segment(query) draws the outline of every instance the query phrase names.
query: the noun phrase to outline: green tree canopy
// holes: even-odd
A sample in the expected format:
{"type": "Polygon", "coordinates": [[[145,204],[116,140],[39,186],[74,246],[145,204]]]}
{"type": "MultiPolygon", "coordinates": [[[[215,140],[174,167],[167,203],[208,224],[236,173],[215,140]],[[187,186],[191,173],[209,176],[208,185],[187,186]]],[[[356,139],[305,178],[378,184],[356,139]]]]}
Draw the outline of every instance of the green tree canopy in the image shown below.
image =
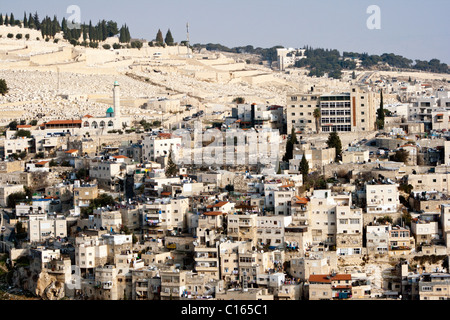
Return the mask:
{"type": "Polygon", "coordinates": [[[172,151],[170,151],[168,158],[168,160],[165,171],[167,177],[170,177],[176,175],[177,171],[178,171],[177,167],[172,158],[172,151]]]}
{"type": "Polygon", "coordinates": [[[336,162],[342,159],[342,144],[339,136],[337,132],[333,131],[334,132],[330,132],[327,142],[326,142],[328,147],[331,148],[335,148],[336,152],[335,160],[336,162]]]}
{"type": "Polygon", "coordinates": [[[169,28],[168,30],[165,37],[165,43],[169,46],[173,46],[174,44],[174,40],[170,30],[169,28]]]}
{"type": "Polygon", "coordinates": [[[306,181],[309,173],[309,164],[306,158],[306,156],[304,152],[299,166],[299,170],[303,177],[303,181],[306,181]]]}
{"type": "Polygon", "coordinates": [[[156,36],[156,43],[161,46],[164,44],[164,41],[162,33],[160,29],[159,29],[156,36]]]}
{"type": "Polygon", "coordinates": [[[9,89],[5,80],[4,79],[0,79],[0,94],[3,96],[9,92],[9,89]]]}

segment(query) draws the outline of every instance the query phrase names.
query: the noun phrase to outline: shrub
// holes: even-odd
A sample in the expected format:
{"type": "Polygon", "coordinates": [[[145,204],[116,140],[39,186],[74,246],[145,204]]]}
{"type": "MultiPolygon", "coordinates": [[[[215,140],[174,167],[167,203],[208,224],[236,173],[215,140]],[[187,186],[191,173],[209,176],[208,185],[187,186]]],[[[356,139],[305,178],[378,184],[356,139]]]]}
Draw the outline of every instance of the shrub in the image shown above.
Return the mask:
{"type": "Polygon", "coordinates": [[[104,44],[103,47],[106,51],[107,50],[111,49],[111,46],[108,44],[104,44]]]}
{"type": "Polygon", "coordinates": [[[23,36],[22,35],[22,34],[18,34],[17,33],[16,38],[20,40],[20,38],[21,40],[23,36]]]}
{"type": "Polygon", "coordinates": [[[9,38],[13,38],[15,36],[11,33],[8,33],[7,37],[9,38]]]}

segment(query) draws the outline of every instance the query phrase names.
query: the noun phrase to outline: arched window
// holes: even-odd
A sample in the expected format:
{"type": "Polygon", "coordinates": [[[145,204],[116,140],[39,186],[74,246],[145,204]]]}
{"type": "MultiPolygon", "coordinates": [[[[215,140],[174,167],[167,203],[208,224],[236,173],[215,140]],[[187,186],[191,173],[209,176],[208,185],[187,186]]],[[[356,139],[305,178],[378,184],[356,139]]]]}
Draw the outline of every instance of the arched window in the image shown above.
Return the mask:
{"type": "Polygon", "coordinates": [[[98,125],[96,121],[92,122],[92,128],[96,129],[97,127],[98,129],[98,125]]]}
{"type": "Polygon", "coordinates": [[[84,127],[87,128],[91,127],[90,126],[89,122],[87,121],[84,122],[84,127]]]}
{"type": "Polygon", "coordinates": [[[114,127],[114,125],[113,121],[109,121],[108,123],[108,127],[114,127]]]}
{"type": "Polygon", "coordinates": [[[102,121],[100,123],[100,128],[104,128],[105,127],[105,123],[106,122],[102,121]]]}

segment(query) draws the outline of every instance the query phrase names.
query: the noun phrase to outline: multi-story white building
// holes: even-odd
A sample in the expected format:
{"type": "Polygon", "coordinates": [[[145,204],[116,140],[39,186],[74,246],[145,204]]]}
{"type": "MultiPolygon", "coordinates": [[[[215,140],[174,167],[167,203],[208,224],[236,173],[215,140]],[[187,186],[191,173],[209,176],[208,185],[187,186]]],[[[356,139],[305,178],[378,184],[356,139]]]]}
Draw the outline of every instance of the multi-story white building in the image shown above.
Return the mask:
{"type": "Polygon", "coordinates": [[[158,159],[161,158],[168,157],[172,150],[173,155],[172,155],[175,159],[176,154],[181,147],[182,140],[181,137],[176,137],[171,134],[160,134],[157,136],[149,135],[144,138],[143,144],[142,157],[142,161],[146,162],[151,161],[159,162],[158,159]]]}
{"type": "Polygon", "coordinates": [[[67,222],[64,216],[50,217],[46,215],[29,215],[28,226],[28,237],[30,242],[41,242],[51,238],[65,238],[67,235],[67,222]]]}
{"type": "Polygon", "coordinates": [[[394,213],[398,210],[400,203],[399,199],[398,184],[390,182],[377,182],[371,183],[366,183],[366,197],[367,213],[379,214],[384,213],[394,213]]]}
{"type": "Polygon", "coordinates": [[[376,94],[367,87],[361,86],[353,86],[350,92],[340,93],[331,93],[327,94],[310,92],[306,94],[289,94],[287,97],[287,107],[286,111],[287,125],[288,133],[294,127],[296,131],[306,132],[315,132],[317,128],[321,132],[329,132],[333,131],[342,132],[348,132],[371,131],[375,130],[376,110],[376,94]],[[320,111],[320,118],[314,118],[314,111],[318,107],[320,111]],[[318,126],[316,129],[316,122],[317,121],[318,126]]]}
{"type": "Polygon", "coordinates": [[[369,254],[387,254],[389,250],[389,232],[391,228],[391,224],[377,224],[371,225],[366,226],[366,247],[369,254]]]}
{"type": "Polygon", "coordinates": [[[256,231],[257,243],[260,245],[266,245],[273,248],[277,248],[284,247],[285,243],[285,229],[292,221],[292,216],[287,216],[276,215],[272,216],[258,216],[257,219],[257,233],[256,231]]]}

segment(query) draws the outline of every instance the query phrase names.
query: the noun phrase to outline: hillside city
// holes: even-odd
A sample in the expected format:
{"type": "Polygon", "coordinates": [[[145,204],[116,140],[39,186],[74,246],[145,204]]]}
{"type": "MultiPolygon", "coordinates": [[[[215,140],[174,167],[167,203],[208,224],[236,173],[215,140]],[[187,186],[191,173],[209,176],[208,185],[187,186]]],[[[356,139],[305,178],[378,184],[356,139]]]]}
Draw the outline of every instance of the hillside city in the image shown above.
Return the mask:
{"type": "Polygon", "coordinates": [[[165,35],[159,29],[154,40],[133,39],[125,25],[120,29],[114,21],[105,21],[72,29],[52,18],[25,14],[23,20],[0,14],[0,300],[446,300],[450,299],[450,73],[447,65],[435,60],[411,62],[394,55],[372,56],[304,48],[275,47],[264,51],[251,46],[235,50],[217,45],[191,45],[188,38],[176,44],[169,29],[165,35]],[[333,56],[333,68],[321,66],[323,56],[333,56]]]}

